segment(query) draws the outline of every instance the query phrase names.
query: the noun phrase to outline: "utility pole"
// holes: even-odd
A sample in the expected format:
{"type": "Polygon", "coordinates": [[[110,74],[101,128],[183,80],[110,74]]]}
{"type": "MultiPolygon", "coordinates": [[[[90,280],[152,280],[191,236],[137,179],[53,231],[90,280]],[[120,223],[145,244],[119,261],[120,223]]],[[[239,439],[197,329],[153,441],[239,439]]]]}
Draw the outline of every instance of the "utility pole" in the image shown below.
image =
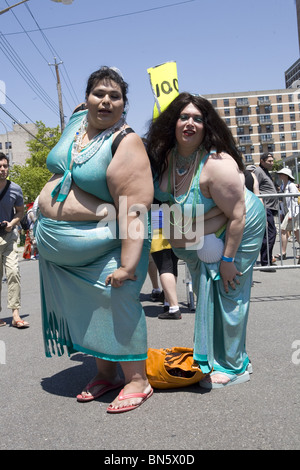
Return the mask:
{"type": "Polygon", "coordinates": [[[64,116],[62,99],[61,86],[61,85],[58,66],[64,62],[61,61],[58,63],[57,64],[56,57],[54,57],[55,64],[47,64],[50,66],[55,66],[57,82],[57,87],[59,106],[60,118],[61,128],[61,132],[63,132],[65,125],[64,116]]]}
{"type": "Polygon", "coordinates": [[[12,8],[14,8],[14,7],[26,2],[27,1],[29,0],[24,0],[20,1],[20,2],[8,7],[3,10],[0,11],[0,15],[7,12],[8,11],[12,8]]]}

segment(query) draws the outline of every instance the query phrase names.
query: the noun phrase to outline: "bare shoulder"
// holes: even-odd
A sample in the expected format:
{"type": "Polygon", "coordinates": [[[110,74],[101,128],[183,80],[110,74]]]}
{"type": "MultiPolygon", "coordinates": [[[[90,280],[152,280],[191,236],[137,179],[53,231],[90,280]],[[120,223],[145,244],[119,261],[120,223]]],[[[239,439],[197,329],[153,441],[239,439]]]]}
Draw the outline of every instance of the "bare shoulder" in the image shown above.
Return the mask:
{"type": "MultiPolygon", "coordinates": [[[[134,167],[142,165],[149,164],[149,159],[145,147],[141,138],[134,132],[127,134],[120,142],[110,165],[109,164],[108,173],[109,174],[111,170],[115,170],[115,167],[124,165],[128,168],[134,166],[134,167]]],[[[115,138],[120,134],[118,133],[115,138]]]]}
{"type": "Polygon", "coordinates": [[[209,157],[205,165],[205,169],[204,169],[207,178],[214,178],[219,177],[224,178],[225,175],[234,173],[238,174],[240,171],[236,162],[228,153],[223,152],[219,153],[212,153],[209,157]]]}

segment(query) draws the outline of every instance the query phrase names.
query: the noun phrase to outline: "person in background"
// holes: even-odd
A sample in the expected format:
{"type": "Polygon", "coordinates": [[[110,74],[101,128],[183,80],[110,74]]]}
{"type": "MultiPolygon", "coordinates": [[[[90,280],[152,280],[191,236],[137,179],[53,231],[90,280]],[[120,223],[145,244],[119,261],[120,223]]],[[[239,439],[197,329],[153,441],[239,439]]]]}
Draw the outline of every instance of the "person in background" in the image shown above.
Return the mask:
{"type": "Polygon", "coordinates": [[[162,301],[164,296],[163,292],[160,287],[159,285],[158,276],[158,271],[155,263],[151,254],[150,252],[149,257],[148,273],[151,281],[152,286],[152,290],[150,296],[151,301],[156,302],[162,301]]]}
{"type": "MultiPolygon", "coordinates": [[[[283,197],[284,218],[281,224],[281,230],[282,252],[276,255],[276,258],[281,259],[286,259],[287,253],[286,255],[288,240],[288,231],[295,235],[298,245],[300,244],[299,235],[299,206],[298,202],[297,197],[283,197]]],[[[280,189],[280,192],[285,194],[292,193],[296,194],[299,191],[295,183],[294,184],[295,179],[292,174],[291,170],[288,168],[283,168],[277,172],[282,182],[280,189]]]]}
{"type": "MultiPolygon", "coordinates": [[[[278,212],[278,203],[276,198],[269,197],[263,199],[266,210],[267,220],[267,226],[261,248],[260,256],[261,266],[271,266],[273,263],[273,249],[276,239],[276,229],[274,217],[278,212]]],[[[273,155],[270,153],[264,153],[260,159],[260,165],[253,171],[258,181],[260,194],[273,194],[277,193],[275,186],[270,173],[273,167],[274,161],[273,155]]],[[[276,272],[275,268],[271,267],[263,270],[269,272],[276,272]]]]}
{"type": "MultiPolygon", "coordinates": [[[[8,293],[8,303],[7,307],[12,310],[12,326],[21,329],[29,327],[29,323],[20,317],[21,297],[21,285],[18,254],[17,249],[17,242],[18,236],[17,227],[24,214],[24,206],[23,195],[21,187],[15,183],[8,180],[9,170],[9,161],[7,156],[1,152],[0,155],[0,220],[1,224],[0,239],[0,279],[2,279],[4,266],[6,274],[8,293]]],[[[0,326],[5,326],[7,323],[0,319],[0,326]]],[[[2,281],[0,284],[0,302],[1,300],[1,293],[2,281]]]]}
{"type": "Polygon", "coordinates": [[[157,316],[160,319],[176,320],[181,319],[181,312],[178,303],[177,291],[176,289],[178,273],[178,259],[168,241],[164,237],[162,233],[163,225],[163,212],[160,210],[151,210],[151,216],[153,236],[151,247],[151,254],[159,273],[160,280],[164,294],[164,311],[157,316]]]}
{"type": "Polygon", "coordinates": [[[256,165],[247,165],[246,169],[244,170],[245,180],[245,184],[247,188],[259,197],[260,192],[259,191],[259,184],[256,175],[254,174],[255,168],[256,170],[256,165]]]}

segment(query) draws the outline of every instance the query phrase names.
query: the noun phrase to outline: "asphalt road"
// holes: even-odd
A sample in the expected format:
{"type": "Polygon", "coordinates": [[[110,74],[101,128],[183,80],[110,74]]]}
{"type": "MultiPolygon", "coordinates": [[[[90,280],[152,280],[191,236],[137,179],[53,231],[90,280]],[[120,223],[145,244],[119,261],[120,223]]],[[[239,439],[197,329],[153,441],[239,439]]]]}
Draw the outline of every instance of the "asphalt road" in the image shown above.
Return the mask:
{"type": "MultiPolygon", "coordinates": [[[[11,318],[6,306],[7,286],[3,283],[1,318],[7,321],[8,325],[0,328],[0,373],[1,404],[0,409],[1,431],[0,450],[104,450],[103,459],[136,451],[164,451],[176,455],[187,451],[193,455],[202,450],[275,450],[300,448],[300,421],[299,417],[300,387],[300,269],[278,270],[274,273],[255,271],[248,328],[247,349],[252,361],[254,371],[248,383],[208,392],[202,391],[198,385],[174,391],[158,391],[141,407],[131,412],[117,415],[106,414],[106,408],[116,395],[114,391],[91,403],[78,404],[75,397],[95,373],[94,359],[81,353],[75,355],[49,358],[44,357],[40,312],[38,261],[20,261],[22,280],[22,303],[21,316],[30,322],[30,329],[18,330],[10,326],[11,318]]],[[[187,310],[185,288],[183,283],[184,267],[179,265],[178,295],[183,314],[182,321],[160,321],[157,317],[162,305],[149,301],[151,285],[148,277],[141,294],[148,325],[148,347],[192,346],[194,314],[187,310]]]]}

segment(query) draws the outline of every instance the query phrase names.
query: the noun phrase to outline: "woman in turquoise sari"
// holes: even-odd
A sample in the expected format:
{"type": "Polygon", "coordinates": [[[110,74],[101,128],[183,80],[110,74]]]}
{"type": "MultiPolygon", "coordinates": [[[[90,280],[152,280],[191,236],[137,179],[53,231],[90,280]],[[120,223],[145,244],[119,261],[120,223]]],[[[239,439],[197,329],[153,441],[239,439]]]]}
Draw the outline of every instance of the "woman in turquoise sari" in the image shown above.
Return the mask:
{"type": "Polygon", "coordinates": [[[89,77],[86,92],[86,108],[73,114],[58,143],[48,155],[47,166],[54,174],[39,196],[39,216],[35,232],[40,258],[40,273],[43,328],[46,353],[48,357],[56,346],[60,355],[66,346],[69,354],[78,351],[92,355],[96,358],[97,374],[77,397],[80,402],[90,401],[111,390],[125,387],[107,410],[110,414],[133,410],[153,394],[145,373],[145,361],[147,357],[147,336],[145,316],[139,300],[139,294],[147,273],[150,245],[147,215],[153,198],[153,181],[148,157],[141,139],[126,124],[124,111],[127,100],[127,84],[115,68],[103,67],[89,77]],[[120,362],[125,381],[118,375],[117,362],[120,362]]]}
{"type": "Polygon", "coordinates": [[[246,351],[246,331],[249,308],[253,267],[259,252],[265,228],[265,217],[263,205],[257,197],[245,188],[242,158],[236,147],[230,131],[209,102],[201,97],[182,92],[151,125],[148,133],[147,148],[156,175],[155,188],[155,196],[159,201],[174,205],[182,212],[189,206],[194,224],[188,233],[188,224],[177,216],[169,217],[174,230],[170,235],[170,242],[176,255],[187,262],[193,281],[193,287],[197,297],[194,338],[194,359],[207,375],[199,384],[206,388],[217,388],[249,381],[249,358],[246,351]],[[204,245],[200,250],[199,238],[191,239],[191,231],[196,234],[202,232],[194,229],[200,221],[196,217],[196,208],[201,205],[204,212],[204,235],[217,232],[218,238],[214,235],[204,236],[204,245]],[[183,234],[178,238],[178,232],[183,234]]]}

